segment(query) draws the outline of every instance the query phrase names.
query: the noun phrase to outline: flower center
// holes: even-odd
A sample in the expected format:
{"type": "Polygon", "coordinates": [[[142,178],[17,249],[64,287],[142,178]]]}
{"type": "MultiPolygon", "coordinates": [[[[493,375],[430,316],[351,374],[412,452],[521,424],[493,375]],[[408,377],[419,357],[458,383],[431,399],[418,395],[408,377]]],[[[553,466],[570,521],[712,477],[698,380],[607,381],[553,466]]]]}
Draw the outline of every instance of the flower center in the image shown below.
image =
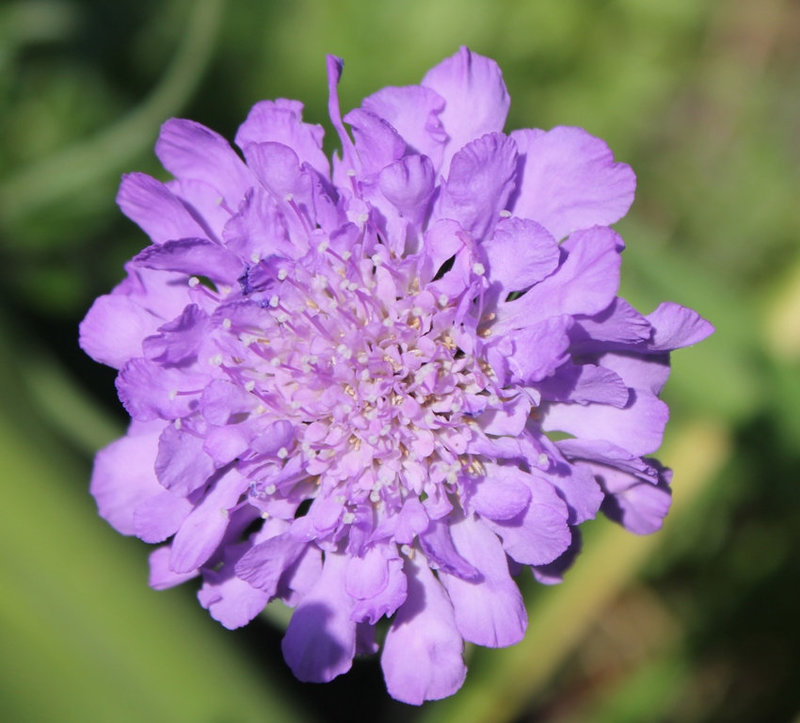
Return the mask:
{"type": "Polygon", "coordinates": [[[396,508],[410,495],[442,497],[454,483],[472,430],[468,421],[478,395],[485,394],[488,378],[470,354],[459,349],[455,341],[457,308],[446,298],[418,288],[416,259],[392,259],[383,247],[372,256],[358,258],[348,252],[340,255],[325,243],[298,261],[270,258],[261,261],[240,280],[244,294],[259,304],[258,327],[233,329],[247,350],[234,371],[241,385],[259,399],[258,413],[290,422],[296,433],[292,448],[279,450],[283,459],[299,457],[305,477],[318,477],[321,493],[338,496],[355,505],[367,501],[396,508]]]}

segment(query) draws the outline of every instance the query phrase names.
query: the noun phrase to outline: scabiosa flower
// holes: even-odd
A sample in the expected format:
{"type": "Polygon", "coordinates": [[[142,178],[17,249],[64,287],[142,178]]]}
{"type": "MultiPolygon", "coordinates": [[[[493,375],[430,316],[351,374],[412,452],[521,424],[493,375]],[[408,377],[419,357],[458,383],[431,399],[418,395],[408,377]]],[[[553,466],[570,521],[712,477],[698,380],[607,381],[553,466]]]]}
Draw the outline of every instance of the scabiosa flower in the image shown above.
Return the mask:
{"type": "Polygon", "coordinates": [[[647,456],[659,447],[668,409],[657,396],[668,376],[668,351],[704,339],[712,327],[691,310],[667,302],[645,317],[617,296],[622,239],[608,226],[626,214],[634,196],[635,176],[601,141],[578,128],[502,132],[510,99],[496,63],[464,48],[428,72],[420,85],[381,89],[341,119],[336,89],[342,61],[328,58],[329,112],[343,148],[330,165],[322,150],[322,128],[302,121],[299,101],[258,102],[235,136],[243,159],[216,133],[192,121],[172,119],[162,127],[155,153],[175,179],[164,183],[139,173],[123,177],[118,204],[150,237],[153,243],[128,263],[125,281],[95,302],[81,326],[81,345],[94,359],[119,369],[116,388],[133,421],[126,436],[98,452],[91,485],[101,513],[119,532],[163,545],[152,553],[150,584],[160,589],[200,576],[199,602],[227,628],[245,625],[276,597],[296,608],[283,641],[284,658],[302,681],[327,681],[349,669],[356,652],[377,652],[375,625],[388,618],[381,660],[388,691],[397,699],[416,704],[455,693],[464,680],[463,642],[506,647],[523,638],[527,614],[513,576],[528,568],[541,583],[557,583],[578,549],[577,525],[602,511],[637,534],[657,530],[670,503],[669,472],[647,456]]]}

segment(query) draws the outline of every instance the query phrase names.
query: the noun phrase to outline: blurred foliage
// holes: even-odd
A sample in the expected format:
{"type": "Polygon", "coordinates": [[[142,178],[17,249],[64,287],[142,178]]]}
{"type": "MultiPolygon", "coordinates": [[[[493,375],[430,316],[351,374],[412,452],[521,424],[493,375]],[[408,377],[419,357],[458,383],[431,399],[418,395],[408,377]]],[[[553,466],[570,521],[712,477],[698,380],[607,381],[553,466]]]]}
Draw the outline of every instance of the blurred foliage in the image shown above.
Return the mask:
{"type": "Polygon", "coordinates": [[[7,720],[106,720],[239,721],[303,719],[302,710],[320,720],[665,721],[787,721],[800,710],[800,627],[795,610],[800,530],[800,213],[800,4],[793,0],[533,0],[275,0],[266,4],[235,0],[14,0],[0,5],[0,450],[2,477],[0,637],[5,653],[0,669],[0,708],[7,720]],[[255,100],[282,96],[303,100],[307,119],[326,124],[325,52],[346,58],[341,105],[347,109],[381,86],[413,83],[462,43],[499,60],[513,100],[508,128],[577,124],[604,138],[640,177],[637,203],[619,227],[628,244],[623,267],[623,293],[645,311],[666,298],[695,307],[718,327],[713,339],[678,355],[666,393],[674,417],[661,458],[675,469],[675,507],[661,534],[639,540],[600,520],[586,526],[584,553],[561,587],[528,589],[530,628],[526,641],[506,651],[473,650],[465,689],[448,701],[413,710],[386,698],[376,660],[357,661],[351,674],[324,687],[295,682],[280,660],[279,629],[262,620],[237,633],[224,632],[200,610],[189,589],[155,593],[146,588],[146,546],[118,538],[97,516],[86,489],[92,452],[120,432],[124,422],[113,395],[113,374],[81,356],[75,327],[94,297],[121,279],[122,263],[146,243],[143,234],[120,215],[113,202],[120,172],[140,169],[164,177],[151,154],[160,123],[172,114],[194,118],[231,137],[255,100]]]}

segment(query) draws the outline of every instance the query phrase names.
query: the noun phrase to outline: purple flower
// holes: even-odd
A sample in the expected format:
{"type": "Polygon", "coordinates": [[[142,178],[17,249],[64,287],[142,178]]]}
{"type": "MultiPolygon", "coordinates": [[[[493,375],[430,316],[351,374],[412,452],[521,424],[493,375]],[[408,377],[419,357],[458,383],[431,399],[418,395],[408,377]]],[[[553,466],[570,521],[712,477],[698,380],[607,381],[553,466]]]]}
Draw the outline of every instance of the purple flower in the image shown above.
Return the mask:
{"type": "Polygon", "coordinates": [[[348,670],[356,653],[376,652],[375,624],[389,618],[381,662],[391,696],[415,704],[453,694],[464,681],[463,642],[506,647],[523,638],[527,614],[513,576],[526,567],[543,583],[557,582],[577,551],[577,525],[603,511],[637,534],[657,530],[670,504],[669,471],[647,456],[659,448],[668,411],[658,395],[668,376],[668,351],[703,340],[712,327],[691,310],[667,302],[645,316],[617,296],[622,240],[609,226],[626,214],[634,196],[635,176],[600,140],[577,128],[502,132],[510,99],[497,64],[464,48],[428,72],[419,86],[384,88],[341,119],[336,90],[342,63],[329,57],[330,116],[343,148],[331,165],[322,151],[322,128],[302,121],[299,101],[258,102],[235,137],[244,160],[218,134],[194,122],[175,119],[165,122],[155,152],[174,179],[165,184],[141,173],[123,177],[118,205],[153,241],[127,265],[127,278],[108,295],[97,299],[81,326],[81,345],[94,359],[119,369],[116,389],[132,420],[128,434],[98,453],[91,485],[101,513],[118,531],[161,545],[151,556],[151,585],[160,589],[200,576],[199,602],[227,628],[245,625],[276,597],[296,608],[282,644],[285,658],[301,681],[327,681],[348,670]]]}

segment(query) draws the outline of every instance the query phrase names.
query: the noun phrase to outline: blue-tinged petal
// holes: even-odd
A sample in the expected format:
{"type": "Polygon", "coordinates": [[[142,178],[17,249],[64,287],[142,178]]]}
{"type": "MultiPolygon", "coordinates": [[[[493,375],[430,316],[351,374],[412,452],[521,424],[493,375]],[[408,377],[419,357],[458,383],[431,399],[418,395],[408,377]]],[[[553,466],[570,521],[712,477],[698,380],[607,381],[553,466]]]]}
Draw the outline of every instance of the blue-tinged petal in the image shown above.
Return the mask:
{"type": "Polygon", "coordinates": [[[527,509],[531,499],[531,491],[525,480],[527,474],[515,466],[499,465],[488,461],[483,463],[486,475],[470,480],[473,491],[469,498],[472,510],[485,518],[498,521],[512,519],[527,509]]]}
{"type": "Polygon", "coordinates": [[[457,551],[450,536],[449,521],[441,519],[433,520],[425,532],[419,535],[419,543],[428,560],[438,568],[465,579],[474,580],[480,577],[480,573],[467,561],[457,551]]]}
{"type": "Polygon", "coordinates": [[[600,356],[597,362],[603,367],[611,370],[619,376],[628,387],[645,390],[657,395],[662,389],[668,378],[670,370],[669,357],[666,352],[647,354],[609,352],[600,356]]]}
{"type": "Polygon", "coordinates": [[[634,475],[643,480],[648,480],[655,484],[658,480],[658,473],[649,462],[605,440],[594,440],[572,438],[559,441],[555,443],[560,452],[568,458],[574,460],[585,460],[616,468],[634,475]]]}
{"type": "Polygon", "coordinates": [[[505,358],[513,378],[526,383],[540,381],[550,376],[570,358],[568,352],[570,344],[568,333],[573,323],[573,318],[567,314],[552,317],[510,333],[506,337],[512,340],[513,352],[505,358]]]}
{"type": "Polygon", "coordinates": [[[577,230],[614,223],[626,214],[633,200],[636,182],[634,173],[628,165],[614,162],[613,154],[604,142],[579,128],[569,127],[557,127],[547,132],[528,129],[515,131],[511,134],[519,148],[521,174],[517,191],[514,196],[512,209],[515,215],[533,219],[547,228],[557,240],[577,230]]]}
{"type": "Polygon", "coordinates": [[[550,233],[542,226],[531,220],[512,217],[500,219],[491,236],[480,245],[486,257],[487,273],[491,282],[500,284],[505,293],[524,290],[543,279],[554,271],[558,266],[561,254],[557,243],[550,233]]]}
{"type": "Polygon", "coordinates": [[[490,407],[479,416],[477,420],[485,434],[517,437],[523,430],[530,414],[532,405],[529,397],[524,393],[520,393],[515,397],[508,401],[499,402],[490,407]]]}
{"type": "Polygon", "coordinates": [[[159,327],[158,334],[146,337],[141,344],[145,357],[152,361],[171,366],[183,365],[195,361],[201,346],[205,340],[208,329],[208,315],[195,304],[189,304],[183,311],[179,317],[159,327]]]}
{"type": "Polygon", "coordinates": [[[232,418],[246,413],[253,409],[257,401],[253,396],[240,386],[227,379],[215,379],[204,388],[199,401],[199,411],[207,421],[214,425],[226,425],[230,423],[232,418]]]}
{"type": "Polygon", "coordinates": [[[393,534],[394,539],[401,544],[411,544],[416,536],[426,530],[430,523],[430,519],[424,507],[418,498],[412,496],[407,499],[397,514],[388,518],[395,527],[393,534]]]}
{"type": "Polygon", "coordinates": [[[160,421],[144,423],[132,421],[127,435],[111,443],[99,451],[95,459],[90,486],[90,490],[96,501],[100,515],[122,534],[133,535],[136,531],[134,511],[139,504],[163,490],[156,477],[153,466],[157,451],[158,438],[165,424],[160,421]]]}
{"type": "Polygon", "coordinates": [[[169,241],[159,246],[151,246],[145,249],[134,258],[132,264],[143,268],[179,272],[190,275],[205,276],[215,282],[233,285],[241,274],[243,267],[241,260],[234,254],[222,246],[203,239],[183,239],[174,241],[169,241]]]}
{"type": "Polygon", "coordinates": [[[407,587],[402,561],[396,551],[396,546],[392,544],[380,544],[368,548],[363,555],[349,558],[345,581],[347,593],[354,599],[354,608],[351,616],[354,621],[366,621],[373,625],[383,616],[391,616],[406,599],[407,587]]]}
{"type": "Polygon", "coordinates": [[[448,140],[448,136],[443,127],[439,116],[445,105],[444,99],[432,89],[422,86],[407,86],[405,87],[387,87],[364,99],[361,107],[385,120],[398,132],[408,146],[418,153],[428,157],[434,170],[440,169],[444,147],[448,140]]]}
{"type": "Polygon", "coordinates": [[[215,470],[214,462],[203,450],[203,438],[198,434],[179,429],[173,424],[168,424],[160,435],[158,446],[158,453],[155,460],[155,472],[162,486],[177,495],[186,496],[205,485],[215,470]]]}
{"type": "Polygon", "coordinates": [[[555,403],[544,406],[541,425],[543,430],[549,432],[565,432],[576,437],[592,440],[604,440],[616,445],[637,456],[654,453],[660,445],[668,415],[667,405],[650,392],[639,389],[632,390],[630,402],[622,409],[602,404],[586,404],[555,403]]]}
{"type": "Polygon", "coordinates": [[[575,527],[572,530],[572,541],[568,549],[555,560],[545,565],[531,566],[532,573],[537,582],[547,585],[553,585],[563,583],[564,576],[567,571],[573,564],[582,547],[582,536],[579,528],[575,527]]]}
{"type": "Polygon", "coordinates": [[[116,199],[124,214],[142,228],[156,245],[167,241],[190,237],[205,236],[205,228],[193,216],[189,209],[166,185],[146,174],[140,173],[124,174],[116,199]]]}
{"type": "Polygon", "coordinates": [[[192,510],[192,504],[185,498],[162,488],[161,492],[144,500],[134,508],[134,524],[136,536],[148,543],[158,543],[162,542],[175,533],[192,510]]]}
{"type": "Polygon", "coordinates": [[[623,409],[629,402],[630,392],[628,387],[620,376],[610,369],[592,364],[576,364],[568,363],[559,368],[558,372],[536,385],[545,400],[577,403],[581,404],[594,403],[606,404],[623,409]]]}
{"type": "Polygon", "coordinates": [[[531,500],[526,510],[513,518],[501,521],[495,521],[484,518],[484,523],[502,539],[505,552],[515,561],[522,564],[537,565],[549,563],[563,553],[569,546],[571,539],[571,532],[567,523],[568,513],[566,505],[549,482],[530,476],[526,482],[531,490],[531,500]]]}
{"type": "Polygon", "coordinates": [[[434,211],[434,217],[455,219],[477,239],[482,239],[496,224],[514,186],[517,158],[515,144],[510,138],[498,133],[490,133],[470,142],[453,156],[448,176],[434,211]]]}
{"type": "Polygon", "coordinates": [[[242,545],[227,548],[223,565],[218,569],[204,571],[203,584],[197,595],[202,606],[208,610],[211,616],[225,627],[232,630],[247,624],[263,610],[269,600],[269,595],[235,576],[234,569],[237,561],[247,547],[242,545]]]}
{"type": "Polygon", "coordinates": [[[142,340],[154,332],[163,323],[162,319],[143,307],[137,300],[126,294],[114,293],[97,298],[79,327],[79,341],[81,348],[95,360],[119,370],[129,359],[142,356],[142,340]]]}
{"type": "Polygon", "coordinates": [[[325,557],[321,575],[299,603],[292,617],[282,642],[282,650],[286,661],[298,679],[305,682],[327,682],[350,669],[355,652],[356,623],[351,620],[353,602],[345,590],[345,577],[348,560],[346,556],[330,552],[325,557]]]}
{"type": "Polygon", "coordinates": [[[170,119],[163,124],[155,149],[156,154],[164,167],[177,178],[202,181],[215,188],[230,208],[235,209],[247,191],[255,182],[253,175],[223,137],[201,124],[186,119],[170,119]]]}
{"type": "Polygon", "coordinates": [[[668,474],[663,474],[657,485],[641,481],[635,476],[614,468],[595,465],[594,470],[607,494],[602,507],[604,514],[636,534],[649,534],[660,529],[671,504],[671,493],[668,482],[668,474]]]}
{"type": "MultiPolygon", "coordinates": [[[[266,141],[258,143],[248,143],[243,147],[244,154],[249,166],[256,175],[261,183],[273,193],[276,199],[281,200],[288,196],[297,194],[302,181],[301,174],[300,161],[295,151],[287,145],[270,141],[266,141]]],[[[306,195],[310,194],[310,185],[306,179],[306,195]]]]}
{"type": "Polygon", "coordinates": [[[471,582],[443,572],[439,573],[441,581],[448,593],[453,605],[456,625],[464,639],[475,644],[491,647],[504,647],[519,642],[524,636],[527,624],[527,614],[519,589],[509,574],[507,558],[500,541],[494,533],[480,521],[473,518],[465,518],[450,524],[453,540],[460,554],[478,569],[482,576],[481,581],[471,582]]]}
{"type": "Polygon", "coordinates": [[[367,549],[362,555],[349,558],[345,579],[345,586],[348,594],[357,599],[364,599],[372,597],[381,592],[388,585],[389,575],[388,565],[389,559],[385,552],[383,545],[376,545],[367,549]]]}
{"type": "MultiPolygon", "coordinates": [[[[259,185],[245,196],[237,211],[226,224],[223,233],[225,246],[241,258],[254,264],[260,259],[275,255],[293,258],[300,255],[300,251],[291,241],[289,231],[289,225],[284,214],[280,211],[279,201],[270,193],[259,185]]],[[[241,268],[240,273],[246,272],[246,268],[241,268]]]]}
{"type": "Polygon", "coordinates": [[[194,179],[175,179],[168,181],[165,185],[175,196],[179,197],[205,230],[210,240],[217,240],[221,239],[224,226],[230,217],[232,210],[227,207],[219,193],[215,188],[206,182],[194,179]]]}
{"type": "Polygon", "coordinates": [[[404,157],[385,167],[380,173],[378,183],[380,190],[388,201],[396,207],[400,214],[421,228],[428,209],[428,203],[434,192],[435,178],[433,164],[428,157],[415,154],[404,157]]]}
{"type": "Polygon", "coordinates": [[[590,317],[579,316],[569,334],[576,353],[588,353],[598,350],[607,350],[612,345],[637,347],[651,338],[652,326],[646,317],[641,314],[622,298],[617,297],[608,308],[590,317]]]}
{"type": "Polygon", "coordinates": [[[132,418],[142,421],[147,421],[159,418],[171,420],[186,416],[197,407],[199,393],[210,379],[208,375],[191,372],[176,368],[166,368],[142,358],[136,358],[131,360],[122,367],[116,380],[116,388],[121,402],[132,418]]]}
{"type": "Polygon", "coordinates": [[[432,223],[425,233],[423,242],[421,266],[419,273],[421,285],[427,284],[439,273],[443,264],[460,251],[466,247],[467,242],[464,238],[465,234],[455,220],[441,219],[432,223]]]}
{"type": "Polygon", "coordinates": [[[381,663],[388,692],[395,699],[414,705],[421,705],[424,701],[444,698],[456,692],[463,683],[467,671],[462,658],[463,640],[456,626],[452,604],[448,596],[423,559],[406,561],[405,565],[408,582],[408,597],[398,611],[386,636],[381,663]]]}
{"type": "Polygon", "coordinates": [[[302,163],[307,162],[320,173],[327,176],[330,170],[329,163],[322,149],[324,130],[320,125],[302,122],[302,114],[303,104],[296,100],[278,99],[274,101],[267,100],[259,102],[251,108],[246,119],[239,128],[235,137],[235,143],[243,150],[250,143],[277,142],[293,149],[302,163]]]}
{"type": "MultiPolygon", "coordinates": [[[[331,122],[339,137],[342,148],[342,162],[347,170],[354,169],[355,163],[353,143],[347,133],[342,122],[340,106],[338,95],[338,85],[343,71],[344,61],[336,56],[330,54],[326,55],[326,65],[328,81],[328,112],[331,122]]],[[[337,173],[334,169],[334,179],[337,173]]]]}
{"type": "Polygon", "coordinates": [[[344,121],[351,126],[355,144],[355,149],[359,162],[359,176],[363,177],[378,173],[384,168],[403,156],[406,150],[406,143],[397,132],[389,123],[378,116],[359,108],[351,111],[344,117],[344,121]]]}
{"type": "Polygon", "coordinates": [[[580,464],[562,464],[549,472],[547,479],[558,491],[566,503],[569,511],[568,521],[569,525],[577,525],[589,519],[594,519],[603,501],[603,493],[588,466],[580,464]]]}
{"type": "Polygon", "coordinates": [[[671,302],[663,302],[647,318],[654,330],[652,340],[648,346],[651,351],[669,351],[698,343],[713,333],[714,327],[693,310],[671,302]]]}
{"type": "Polygon", "coordinates": [[[268,539],[255,545],[237,562],[235,567],[237,576],[246,581],[251,585],[267,593],[271,596],[275,595],[281,576],[300,556],[308,544],[306,540],[302,539],[294,534],[289,530],[268,539]]]}
{"type": "Polygon", "coordinates": [[[249,481],[235,470],[231,470],[219,477],[211,489],[183,522],[176,534],[171,546],[170,567],[177,573],[187,572],[204,564],[218,547],[229,525],[231,509],[238,503],[241,496],[249,485],[249,481]]]}
{"type": "Polygon", "coordinates": [[[177,573],[171,570],[169,566],[170,552],[169,546],[163,546],[158,548],[149,555],[149,576],[148,581],[150,586],[156,590],[163,590],[183,583],[197,576],[199,572],[197,569],[186,573],[177,573]]]}
{"type": "Polygon", "coordinates": [[[594,315],[604,310],[614,301],[619,286],[620,252],[624,245],[621,238],[611,229],[604,227],[595,227],[590,229],[576,232],[562,248],[568,250],[567,258],[554,273],[535,285],[522,296],[499,307],[497,313],[497,321],[492,330],[500,332],[528,327],[544,319],[562,314],[594,315]]]}
{"type": "Polygon", "coordinates": [[[445,100],[445,106],[439,117],[444,128],[450,139],[445,148],[441,171],[444,175],[448,172],[451,158],[467,143],[485,134],[502,131],[508,111],[510,100],[500,69],[495,61],[472,52],[465,47],[461,47],[456,53],[427,72],[420,85],[433,90],[445,100]]]}

